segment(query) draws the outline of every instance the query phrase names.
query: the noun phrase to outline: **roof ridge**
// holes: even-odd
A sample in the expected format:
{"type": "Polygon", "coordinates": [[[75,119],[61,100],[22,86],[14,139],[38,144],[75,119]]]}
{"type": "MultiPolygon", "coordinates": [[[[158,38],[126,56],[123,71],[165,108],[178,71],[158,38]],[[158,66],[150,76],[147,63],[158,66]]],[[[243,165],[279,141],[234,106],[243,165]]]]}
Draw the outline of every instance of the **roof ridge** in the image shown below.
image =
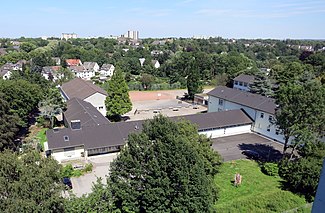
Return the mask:
{"type": "MultiPolygon", "coordinates": [[[[84,106],[80,103],[78,99],[76,97],[76,100],[78,103],[84,110],[95,123],[98,124],[91,114],[87,111],[89,110],[86,110],[84,106]]],[[[83,101],[87,103],[89,102],[83,101]]],[[[90,121],[88,119],[88,121],[86,123],[90,121]]]]}

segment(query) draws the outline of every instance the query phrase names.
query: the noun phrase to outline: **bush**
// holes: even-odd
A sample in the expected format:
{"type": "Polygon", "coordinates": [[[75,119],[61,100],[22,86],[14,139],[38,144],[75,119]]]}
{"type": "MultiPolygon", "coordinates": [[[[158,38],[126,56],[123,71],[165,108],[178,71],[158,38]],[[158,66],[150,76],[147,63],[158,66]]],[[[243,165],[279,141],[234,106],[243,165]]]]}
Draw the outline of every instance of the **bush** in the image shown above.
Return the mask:
{"type": "Polygon", "coordinates": [[[87,163],[89,164],[86,164],[84,170],[83,171],[87,173],[87,172],[91,172],[93,168],[93,165],[91,163],[87,163]]]}
{"type": "Polygon", "coordinates": [[[71,164],[67,164],[69,165],[64,166],[61,171],[61,176],[64,177],[70,177],[74,176],[74,170],[72,165],[71,164]]]}
{"type": "Polygon", "coordinates": [[[262,172],[266,174],[266,175],[273,176],[278,176],[278,165],[275,163],[264,163],[262,166],[262,172]]]}

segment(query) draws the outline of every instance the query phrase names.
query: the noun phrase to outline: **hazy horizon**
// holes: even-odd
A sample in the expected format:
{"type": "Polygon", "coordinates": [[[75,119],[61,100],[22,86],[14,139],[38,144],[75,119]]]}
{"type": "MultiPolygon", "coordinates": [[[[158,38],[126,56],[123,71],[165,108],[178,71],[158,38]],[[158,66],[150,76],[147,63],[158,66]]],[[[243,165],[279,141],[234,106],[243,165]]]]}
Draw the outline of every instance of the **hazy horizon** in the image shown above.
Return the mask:
{"type": "Polygon", "coordinates": [[[92,1],[82,1],[72,0],[68,1],[58,0],[49,0],[45,1],[37,0],[25,1],[21,0],[3,1],[1,7],[0,24],[1,28],[0,37],[5,38],[34,37],[61,37],[61,32],[76,33],[83,38],[91,37],[118,36],[125,33],[129,30],[138,30],[141,38],[160,38],[177,37],[188,38],[194,36],[206,36],[241,39],[302,39],[323,40],[325,36],[325,29],[322,22],[325,18],[325,1],[281,0],[268,1],[256,0],[222,0],[218,1],[208,0],[192,0],[158,1],[140,0],[136,1],[128,0],[121,2],[111,2],[102,0],[92,1]]]}

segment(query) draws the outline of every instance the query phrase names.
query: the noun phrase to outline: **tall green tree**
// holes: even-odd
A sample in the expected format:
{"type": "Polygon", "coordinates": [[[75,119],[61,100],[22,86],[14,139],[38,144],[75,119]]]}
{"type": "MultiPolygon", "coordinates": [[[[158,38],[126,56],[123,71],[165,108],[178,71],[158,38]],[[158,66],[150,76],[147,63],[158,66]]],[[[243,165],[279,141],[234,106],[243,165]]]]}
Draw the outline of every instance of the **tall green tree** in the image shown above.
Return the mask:
{"type": "Polygon", "coordinates": [[[15,134],[17,133],[18,129],[17,124],[19,121],[19,117],[15,114],[13,114],[10,110],[9,104],[4,98],[4,94],[0,92],[0,151],[10,148],[10,149],[15,147],[14,140],[15,134]]]}
{"type": "Polygon", "coordinates": [[[128,112],[132,109],[132,105],[128,92],[128,87],[125,81],[122,71],[119,67],[117,67],[109,83],[107,91],[108,95],[105,101],[105,104],[107,112],[107,116],[112,118],[115,120],[120,120],[122,115],[128,112]]]}
{"type": "Polygon", "coordinates": [[[286,85],[282,84],[276,94],[276,102],[278,106],[276,113],[276,123],[281,130],[285,140],[283,153],[285,152],[289,145],[290,137],[292,140],[295,136],[299,135],[299,131],[306,129],[316,134],[320,137],[324,136],[325,128],[324,122],[325,118],[325,87],[318,80],[313,80],[305,83],[301,83],[297,84],[293,83],[289,83],[286,85]]]}
{"type": "Polygon", "coordinates": [[[214,212],[213,206],[217,198],[215,186],[213,182],[213,175],[218,171],[218,167],[221,163],[221,159],[219,155],[212,150],[205,139],[198,135],[197,130],[194,126],[184,121],[174,122],[163,116],[158,116],[144,124],[142,132],[138,134],[131,134],[128,138],[128,144],[122,150],[117,158],[111,165],[110,175],[108,183],[111,189],[114,207],[122,212],[214,212]]]}
{"type": "Polygon", "coordinates": [[[8,213],[17,212],[64,212],[63,198],[61,196],[63,188],[60,178],[60,165],[54,160],[50,158],[45,158],[36,152],[30,152],[19,155],[10,151],[0,152],[0,212],[8,213]]]}
{"type": "Polygon", "coordinates": [[[190,63],[188,65],[186,69],[187,76],[186,81],[187,79],[187,87],[189,99],[194,99],[194,95],[198,93],[202,93],[203,89],[202,84],[200,80],[201,79],[200,76],[199,69],[195,61],[195,59],[192,59],[194,60],[190,63]]]}

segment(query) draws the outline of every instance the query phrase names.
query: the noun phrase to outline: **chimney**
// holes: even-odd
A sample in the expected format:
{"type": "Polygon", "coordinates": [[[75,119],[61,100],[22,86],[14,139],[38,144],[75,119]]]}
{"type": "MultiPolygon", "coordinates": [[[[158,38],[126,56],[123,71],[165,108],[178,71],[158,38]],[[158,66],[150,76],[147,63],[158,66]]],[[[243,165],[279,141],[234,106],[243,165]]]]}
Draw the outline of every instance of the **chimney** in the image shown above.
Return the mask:
{"type": "Polygon", "coordinates": [[[81,124],[80,120],[71,120],[71,129],[73,130],[77,130],[81,129],[81,124]]]}

